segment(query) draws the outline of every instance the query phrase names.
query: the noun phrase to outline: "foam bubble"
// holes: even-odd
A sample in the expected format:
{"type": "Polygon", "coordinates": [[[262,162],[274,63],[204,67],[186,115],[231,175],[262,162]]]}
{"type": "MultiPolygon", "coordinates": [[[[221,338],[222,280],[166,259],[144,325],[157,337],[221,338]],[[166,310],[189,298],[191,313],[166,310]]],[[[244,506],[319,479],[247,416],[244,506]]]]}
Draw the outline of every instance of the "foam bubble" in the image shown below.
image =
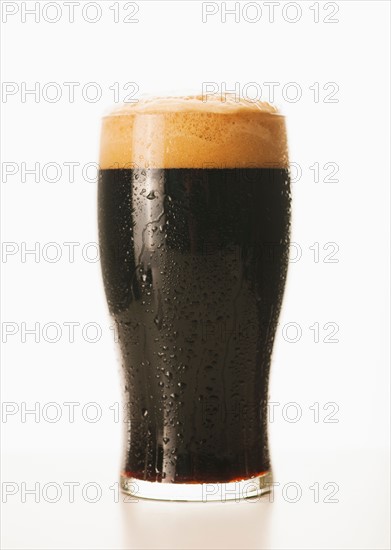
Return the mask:
{"type": "Polygon", "coordinates": [[[103,118],[101,140],[100,165],[102,169],[128,167],[153,168],[200,168],[271,167],[286,167],[288,163],[287,144],[284,118],[275,107],[263,102],[254,102],[243,99],[238,100],[235,96],[227,96],[226,101],[216,96],[208,97],[205,102],[201,96],[178,96],[145,98],[136,103],[123,105],[103,118]]]}

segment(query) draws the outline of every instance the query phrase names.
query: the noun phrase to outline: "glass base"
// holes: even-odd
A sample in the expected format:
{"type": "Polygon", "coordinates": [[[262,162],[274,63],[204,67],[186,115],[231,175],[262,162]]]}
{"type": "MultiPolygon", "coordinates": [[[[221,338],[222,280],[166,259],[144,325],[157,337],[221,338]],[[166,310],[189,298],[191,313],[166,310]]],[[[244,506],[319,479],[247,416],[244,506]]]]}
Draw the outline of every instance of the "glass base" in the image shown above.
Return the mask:
{"type": "Polygon", "coordinates": [[[233,482],[221,483],[173,483],[151,482],[121,475],[120,483],[122,491],[128,495],[132,496],[134,501],[139,498],[156,500],[179,501],[208,502],[225,501],[232,500],[237,501],[256,497],[266,493],[270,492],[272,484],[272,476],[271,472],[264,472],[258,476],[243,480],[233,482]]]}

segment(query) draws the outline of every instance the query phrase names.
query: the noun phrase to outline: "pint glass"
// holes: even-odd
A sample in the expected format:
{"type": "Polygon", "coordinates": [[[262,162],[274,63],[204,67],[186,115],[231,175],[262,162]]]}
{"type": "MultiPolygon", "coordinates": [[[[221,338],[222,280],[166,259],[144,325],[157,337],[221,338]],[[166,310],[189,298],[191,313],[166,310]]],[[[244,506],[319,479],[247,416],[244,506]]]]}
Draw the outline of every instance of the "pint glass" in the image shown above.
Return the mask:
{"type": "Polygon", "coordinates": [[[208,500],[252,497],[269,489],[271,476],[267,429],[267,404],[270,361],[287,271],[290,221],[290,191],[285,118],[271,105],[228,98],[221,100],[190,96],[150,98],[121,108],[104,117],[102,125],[98,198],[99,233],[103,279],[109,309],[117,327],[124,379],[125,437],[121,485],[123,491],[140,497],[169,500],[208,500]]]}

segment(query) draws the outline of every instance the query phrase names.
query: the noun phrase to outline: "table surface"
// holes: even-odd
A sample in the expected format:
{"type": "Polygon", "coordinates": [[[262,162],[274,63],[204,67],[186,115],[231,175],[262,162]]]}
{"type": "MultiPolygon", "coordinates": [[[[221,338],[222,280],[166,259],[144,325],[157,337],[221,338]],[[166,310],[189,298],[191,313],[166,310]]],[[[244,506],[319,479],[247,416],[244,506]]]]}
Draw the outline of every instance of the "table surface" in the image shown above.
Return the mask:
{"type": "Polygon", "coordinates": [[[389,459],[385,452],[375,451],[339,452],[297,452],[280,450],[274,453],[274,479],[277,484],[272,493],[253,500],[190,503],[150,501],[141,499],[135,502],[119,493],[117,473],[118,457],[113,453],[105,452],[92,454],[68,455],[62,453],[46,455],[13,455],[3,457],[3,549],[10,549],[178,549],[242,549],[390,549],[388,525],[389,511],[389,459]],[[70,490],[73,482],[73,498],[70,490]],[[35,488],[36,494],[28,493],[35,488]]]}

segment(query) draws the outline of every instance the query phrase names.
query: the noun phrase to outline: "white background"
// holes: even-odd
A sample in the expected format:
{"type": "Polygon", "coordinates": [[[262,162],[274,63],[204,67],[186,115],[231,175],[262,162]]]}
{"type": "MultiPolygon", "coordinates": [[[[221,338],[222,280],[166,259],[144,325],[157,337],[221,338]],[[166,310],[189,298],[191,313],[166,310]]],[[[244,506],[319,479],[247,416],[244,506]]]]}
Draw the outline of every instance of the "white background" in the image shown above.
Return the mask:
{"type": "MultiPolygon", "coordinates": [[[[257,8],[241,1],[237,22],[232,14],[222,21],[222,3],[212,3],[217,12],[202,22],[202,2],[138,1],[137,23],[123,23],[131,8],[119,1],[119,23],[114,23],[113,1],[100,2],[100,21],[89,22],[97,13],[94,5],[82,14],[83,0],[70,23],[68,7],[57,1],[59,21],[51,24],[57,9],[39,2],[40,22],[31,14],[23,21],[23,2],[3,2],[2,47],[3,104],[2,241],[3,414],[2,418],[3,542],[4,549],[225,548],[383,548],[389,548],[389,437],[388,315],[389,195],[389,2],[344,1],[335,3],[296,2],[289,10],[283,1],[276,5],[274,22],[270,22],[268,8],[261,1],[262,17],[252,24],[257,8]],[[287,117],[291,161],[301,165],[302,177],[293,183],[293,241],[300,247],[301,259],[291,262],[283,310],[273,357],[270,400],[277,403],[270,433],[276,487],[273,504],[267,496],[258,502],[184,504],[151,502],[117,503],[112,485],[117,483],[122,432],[110,407],[120,401],[119,365],[102,287],[99,263],[93,261],[97,239],[95,167],[83,174],[82,167],[97,160],[101,114],[115,101],[113,87],[118,82],[120,101],[128,82],[138,83],[139,94],[163,90],[202,90],[203,81],[230,88],[256,82],[268,100],[267,82],[277,82],[275,101],[287,117]],[[95,504],[82,497],[82,488],[88,482],[99,484],[103,496],[95,504]],[[100,324],[102,336],[95,344],[86,340],[81,329],[88,323],[100,324]],[[89,402],[99,403],[103,417],[94,424],[85,417],[95,409],[82,408],[89,402]],[[57,482],[63,491],[58,502],[47,502],[55,493],[42,490],[47,482],[57,482]],[[336,343],[325,343],[325,323],[337,323],[336,343]],[[325,243],[337,243],[336,262],[325,262],[325,243]],[[293,503],[294,493],[283,492],[288,482],[298,484],[303,495],[293,503]],[[327,502],[327,482],[338,485],[337,502],[327,502]],[[60,180],[53,183],[54,172],[44,168],[47,163],[58,163],[62,169],[60,180]],[[95,103],[93,86],[83,98],[82,88],[92,81],[103,93],[95,103]],[[38,502],[23,494],[23,482],[29,490],[38,482],[38,502]],[[336,182],[322,181],[330,172],[325,163],[337,164],[336,182]],[[49,421],[57,411],[44,405],[57,402],[63,416],[56,422],[49,421]],[[70,422],[65,402],[77,402],[74,422],[70,422]],[[77,482],[74,502],[70,502],[65,482],[77,482]],[[323,409],[328,402],[338,405],[334,423],[323,421],[336,405],[323,409]],[[65,82],[77,82],[74,101],[70,102],[65,82]],[[46,323],[57,323],[63,330],[55,343],[55,326],[46,333],[46,323]],[[71,343],[65,322],[79,323],[71,343]],[[66,242],[80,243],[71,262],[66,242]],[[79,163],[72,182],[65,163],[79,163]],[[39,414],[23,416],[22,410],[37,404],[39,414]],[[38,96],[22,94],[23,86],[31,89],[40,85],[38,96]],[[30,170],[37,162],[39,175],[23,174],[23,163],[30,170]],[[314,342],[313,323],[320,323],[320,342],[314,342]],[[296,410],[285,405],[294,401],[302,417],[291,423],[296,410]],[[323,22],[337,5],[336,23],[323,22]],[[320,182],[314,182],[314,163],[320,163],[320,182]],[[313,403],[319,403],[320,422],[314,422],[313,403]],[[320,484],[320,502],[314,502],[314,483],[320,484]],[[63,94],[55,103],[56,88],[43,86],[54,82],[63,94]],[[294,343],[295,330],[288,322],[300,327],[302,337],[294,343]],[[335,86],[339,86],[332,103],[324,101],[335,86]],[[44,245],[55,242],[62,256],[55,262],[56,249],[44,245]],[[38,323],[37,336],[23,333],[38,323]],[[319,243],[319,261],[314,257],[313,243],[319,243]],[[22,253],[38,245],[36,256],[22,253]],[[299,88],[302,95],[295,103],[292,99],[299,88]],[[318,4],[319,23],[313,22],[318,4]]],[[[90,341],[95,335],[92,327],[85,333],[90,341]]]]}

